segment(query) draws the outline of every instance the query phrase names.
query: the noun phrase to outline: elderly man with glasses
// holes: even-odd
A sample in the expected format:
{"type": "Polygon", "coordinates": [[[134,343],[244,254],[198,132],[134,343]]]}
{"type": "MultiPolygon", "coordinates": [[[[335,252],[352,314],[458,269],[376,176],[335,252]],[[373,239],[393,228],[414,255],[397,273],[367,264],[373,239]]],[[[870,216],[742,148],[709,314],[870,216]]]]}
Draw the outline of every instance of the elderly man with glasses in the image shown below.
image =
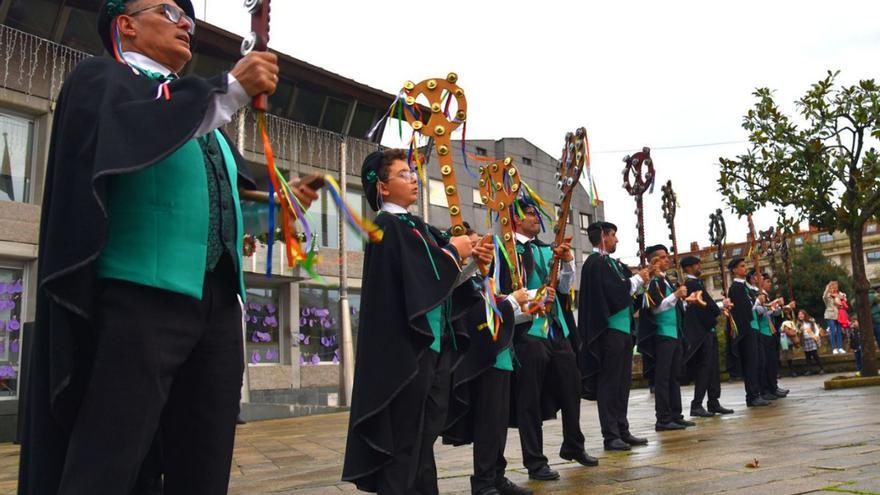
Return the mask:
{"type": "MultiPolygon", "coordinates": [[[[254,188],[247,166],[219,129],[255,95],[274,92],[279,77],[276,55],[251,52],[229,71],[210,79],[177,75],[192,57],[190,45],[196,28],[191,0],[105,0],[99,8],[98,33],[112,58],[98,57],[81,62],[64,83],[54,117],[41,220],[37,308],[25,388],[19,494],[131,494],[142,464],[155,440],[160,446],[166,494],[222,494],[227,492],[242,374],[241,301],[245,295],[242,274],[242,221],[237,188],[254,188]]],[[[312,189],[299,184],[294,191],[307,206],[316,196],[312,189]]]]}

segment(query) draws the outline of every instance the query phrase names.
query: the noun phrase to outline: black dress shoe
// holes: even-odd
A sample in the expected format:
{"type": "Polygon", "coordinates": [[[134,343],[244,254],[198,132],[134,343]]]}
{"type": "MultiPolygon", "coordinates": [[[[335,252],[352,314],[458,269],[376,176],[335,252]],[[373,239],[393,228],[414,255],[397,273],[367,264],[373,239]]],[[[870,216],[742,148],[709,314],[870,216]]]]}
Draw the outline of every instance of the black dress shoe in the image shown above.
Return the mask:
{"type": "Polygon", "coordinates": [[[708,406],[708,412],[716,414],[730,414],[734,413],[734,410],[726,408],[720,405],[720,403],[709,403],[708,406]]]}
{"type": "Polygon", "coordinates": [[[565,460],[571,461],[575,461],[584,466],[597,466],[599,462],[598,459],[589,455],[585,452],[583,452],[573,455],[566,455],[560,454],[560,457],[565,460]]]}
{"type": "Polygon", "coordinates": [[[540,468],[534,471],[529,471],[529,478],[533,480],[543,481],[547,481],[558,480],[560,477],[558,472],[550,468],[546,464],[540,468]]]}
{"type": "Polygon", "coordinates": [[[685,420],[683,418],[679,418],[679,419],[672,420],[677,424],[681,425],[685,427],[691,427],[696,425],[697,424],[691,421],[685,420]]]}
{"type": "Polygon", "coordinates": [[[476,495],[500,495],[500,492],[494,487],[487,487],[476,492],[476,495]]]}
{"type": "Polygon", "coordinates": [[[632,446],[642,446],[648,444],[648,439],[639,437],[636,437],[629,433],[628,433],[621,437],[622,441],[632,446]]]}
{"type": "Polygon", "coordinates": [[[759,396],[764,400],[769,401],[777,400],[779,397],[778,398],[775,394],[769,393],[763,393],[759,396]]]}
{"type": "Polygon", "coordinates": [[[604,450],[609,451],[627,451],[631,450],[630,444],[621,439],[612,439],[614,440],[604,442],[604,450]]]}
{"type": "Polygon", "coordinates": [[[686,427],[673,421],[665,423],[655,423],[655,431],[667,431],[684,430],[686,427]]]}
{"type": "Polygon", "coordinates": [[[780,397],[785,397],[789,394],[790,390],[786,389],[777,388],[775,392],[774,390],[774,395],[776,395],[780,397]]]}
{"type": "Polygon", "coordinates": [[[500,495],[533,495],[533,490],[517,485],[507,478],[505,476],[499,484],[495,487],[500,495]]]}
{"type": "Polygon", "coordinates": [[[760,397],[757,397],[751,401],[747,401],[747,407],[756,407],[769,406],[770,402],[760,397]]]}
{"type": "Polygon", "coordinates": [[[695,417],[713,417],[714,413],[708,411],[701,406],[697,408],[691,408],[690,412],[690,416],[695,417]]]}

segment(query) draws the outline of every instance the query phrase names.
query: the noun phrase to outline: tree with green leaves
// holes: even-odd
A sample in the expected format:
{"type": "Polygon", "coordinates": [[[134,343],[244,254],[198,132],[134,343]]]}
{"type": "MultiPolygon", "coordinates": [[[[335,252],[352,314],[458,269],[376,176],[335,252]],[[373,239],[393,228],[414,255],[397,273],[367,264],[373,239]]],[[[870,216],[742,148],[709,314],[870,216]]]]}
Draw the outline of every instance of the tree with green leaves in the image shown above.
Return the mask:
{"type": "Polygon", "coordinates": [[[837,72],[829,72],[825,78],[812,85],[809,91],[796,102],[798,118],[791,118],[780,110],[770,89],[761,87],[754,92],[757,101],[744,117],[742,127],[748,131],[750,146],[747,152],[733,159],[721,158],[720,191],[736,213],[746,215],[762,207],[772,207],[782,215],[793,210],[796,218],[808,219],[810,224],[829,231],[844,231],[849,237],[856,305],[862,328],[863,376],[877,375],[870,307],[868,300],[869,282],[866,275],[863,241],[865,223],[880,214],[880,162],[876,145],[880,135],[880,89],[874,80],[864,80],[853,86],[836,85],[837,72]]]}

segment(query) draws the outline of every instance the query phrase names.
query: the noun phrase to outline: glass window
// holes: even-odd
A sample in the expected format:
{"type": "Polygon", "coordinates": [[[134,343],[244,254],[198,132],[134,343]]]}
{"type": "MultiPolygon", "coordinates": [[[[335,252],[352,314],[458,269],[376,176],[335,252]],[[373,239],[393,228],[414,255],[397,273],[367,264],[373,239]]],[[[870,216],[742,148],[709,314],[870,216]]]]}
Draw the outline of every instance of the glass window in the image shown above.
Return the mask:
{"type": "MultiPolygon", "coordinates": [[[[339,290],[310,286],[300,286],[300,333],[298,337],[300,349],[300,365],[315,365],[323,363],[339,363],[339,350],[341,322],[339,311],[339,290]]],[[[356,343],[356,339],[359,322],[360,294],[358,290],[349,290],[349,302],[351,310],[351,317],[352,333],[356,343]]]]}
{"type": "Polygon", "coordinates": [[[481,196],[481,191],[478,189],[474,188],[473,190],[472,188],[472,199],[474,204],[484,205],[483,204],[481,196]]]}
{"type": "Polygon", "coordinates": [[[734,247],[736,248],[732,248],[730,252],[730,256],[740,256],[742,253],[742,247],[734,247]]]}
{"type": "Polygon", "coordinates": [[[431,205],[444,207],[448,207],[447,199],[444,188],[444,185],[442,181],[433,179],[429,179],[429,201],[431,205]]]}
{"type": "Polygon", "coordinates": [[[350,135],[359,138],[364,139],[374,123],[374,118],[376,111],[374,107],[368,106],[361,103],[357,104],[348,133],[350,135]]]}
{"type": "Polygon", "coordinates": [[[587,229],[587,228],[592,222],[589,214],[581,213],[580,212],[581,228],[583,229],[587,229]]]}
{"type": "Polygon", "coordinates": [[[292,114],[293,120],[313,126],[317,126],[320,120],[325,97],[318,92],[299,86],[297,89],[297,95],[292,114]]]}
{"type": "Polygon", "coordinates": [[[294,90],[294,86],[293,83],[285,79],[281,79],[277,86],[275,93],[269,96],[268,101],[268,111],[272,114],[284,117],[288,117],[288,106],[294,90]]]}
{"type": "Polygon", "coordinates": [[[246,292],[248,301],[245,306],[246,344],[248,359],[251,364],[281,364],[281,337],[287,330],[284,319],[280,310],[280,290],[275,288],[247,288],[246,292]]]}
{"type": "Polygon", "coordinates": [[[90,12],[77,8],[71,8],[70,13],[61,42],[61,44],[80,50],[95,54],[100,54],[104,52],[104,48],[98,36],[96,36],[96,22],[94,12],[90,12]]]}
{"type": "Polygon", "coordinates": [[[872,263],[880,262],[880,251],[868,251],[870,252],[866,252],[867,262],[872,263]]]}
{"type": "Polygon", "coordinates": [[[719,275],[713,275],[711,279],[712,279],[712,283],[714,288],[718,289],[722,288],[722,283],[721,276],[719,275]]]}
{"type": "Polygon", "coordinates": [[[30,198],[30,185],[31,163],[33,159],[33,144],[34,124],[32,120],[7,113],[0,112],[0,132],[2,132],[2,162],[0,162],[0,200],[8,200],[22,202],[28,202],[30,198]]]}
{"type": "Polygon", "coordinates": [[[57,0],[13,0],[4,23],[11,27],[37,35],[44,38],[49,38],[56,21],[57,16],[61,7],[61,3],[57,0]]]}
{"type": "Polygon", "coordinates": [[[221,58],[207,54],[203,52],[198,52],[194,58],[193,63],[194,63],[193,70],[197,75],[208,78],[216,76],[225,71],[229,71],[234,65],[234,61],[230,59],[221,58]]]}
{"type": "Polygon", "coordinates": [[[326,107],[324,110],[322,122],[320,127],[333,132],[341,133],[344,127],[350,104],[347,102],[334,98],[327,98],[326,107]]]}
{"type": "Polygon", "coordinates": [[[320,226],[321,246],[332,248],[339,248],[338,216],[339,212],[330,192],[326,188],[322,188],[319,197],[318,206],[319,208],[315,210],[320,212],[321,221],[320,226]]]}
{"type": "Polygon", "coordinates": [[[0,397],[11,397],[16,395],[19,366],[21,326],[22,296],[24,292],[23,283],[23,269],[1,267],[0,272],[0,397]]]}
{"type": "Polygon", "coordinates": [[[875,223],[871,223],[873,224],[868,224],[866,227],[866,233],[876,233],[878,229],[878,225],[875,223]]]}
{"type": "Polygon", "coordinates": [[[531,159],[526,157],[522,157],[522,161],[523,165],[532,165],[532,161],[531,159]]]}
{"type": "Polygon", "coordinates": [[[794,243],[796,246],[800,246],[804,244],[804,238],[802,237],[796,237],[794,241],[794,243]]]}
{"type": "Polygon", "coordinates": [[[487,150],[484,148],[480,147],[476,147],[476,155],[479,156],[487,156],[487,150]]]}
{"type": "MultiPolygon", "coordinates": [[[[353,209],[360,217],[365,217],[365,203],[362,191],[356,191],[346,190],[346,201],[349,207],[353,209]]],[[[346,222],[346,251],[362,251],[364,248],[364,241],[360,234],[346,222]]]]}
{"type": "Polygon", "coordinates": [[[819,234],[818,239],[819,243],[825,243],[833,241],[833,234],[824,233],[823,234],[819,234]]]}

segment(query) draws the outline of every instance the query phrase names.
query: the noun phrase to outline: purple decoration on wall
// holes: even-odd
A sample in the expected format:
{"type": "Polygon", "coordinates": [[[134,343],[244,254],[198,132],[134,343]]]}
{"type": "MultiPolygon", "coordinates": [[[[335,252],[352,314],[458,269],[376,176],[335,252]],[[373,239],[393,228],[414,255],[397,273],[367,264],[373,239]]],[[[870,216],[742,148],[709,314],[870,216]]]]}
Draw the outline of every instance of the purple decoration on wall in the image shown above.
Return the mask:
{"type": "Polygon", "coordinates": [[[300,365],[306,365],[306,361],[304,356],[302,353],[300,356],[300,365]]]}
{"type": "Polygon", "coordinates": [[[277,360],[278,356],[278,352],[276,350],[272,349],[268,349],[265,353],[265,359],[268,361],[273,361],[277,360]]]}
{"type": "Polygon", "coordinates": [[[14,315],[11,320],[8,322],[7,327],[9,331],[18,331],[20,328],[20,324],[16,317],[14,315]]]}
{"type": "Polygon", "coordinates": [[[19,351],[19,343],[18,339],[16,339],[11,341],[10,346],[10,352],[14,353],[18,353],[19,351]]]}
{"type": "Polygon", "coordinates": [[[321,317],[325,317],[329,316],[330,312],[329,309],[324,308],[320,308],[320,309],[316,308],[315,311],[315,316],[321,317]]]}
{"type": "Polygon", "coordinates": [[[23,280],[19,279],[10,287],[9,292],[14,294],[23,292],[23,286],[22,281],[23,280]]]}
{"type": "Polygon", "coordinates": [[[260,354],[259,351],[253,351],[252,355],[251,356],[251,363],[255,364],[260,363],[262,359],[260,354]]]}
{"type": "Polygon", "coordinates": [[[266,316],[264,320],[264,325],[268,326],[273,328],[278,326],[278,322],[275,316],[266,316]]]}
{"type": "Polygon", "coordinates": [[[298,338],[300,342],[304,345],[309,345],[310,343],[310,336],[300,333],[298,338]]]}
{"type": "Polygon", "coordinates": [[[318,355],[316,354],[314,354],[311,359],[311,363],[314,365],[316,365],[320,363],[321,361],[318,355]]]}
{"type": "Polygon", "coordinates": [[[267,343],[272,341],[272,338],[270,334],[266,332],[254,331],[252,335],[252,341],[255,342],[267,343]]]}
{"type": "Polygon", "coordinates": [[[273,314],[276,312],[276,308],[272,303],[268,303],[266,306],[266,311],[271,314],[273,314]]]}
{"type": "Polygon", "coordinates": [[[2,365],[0,368],[0,378],[14,378],[18,375],[12,365],[2,365]]]}
{"type": "Polygon", "coordinates": [[[9,285],[5,283],[0,283],[0,295],[4,295],[8,293],[10,289],[10,285],[9,285]]]}
{"type": "Polygon", "coordinates": [[[339,364],[339,359],[337,355],[334,355],[332,359],[332,363],[335,364],[339,364]]]}

